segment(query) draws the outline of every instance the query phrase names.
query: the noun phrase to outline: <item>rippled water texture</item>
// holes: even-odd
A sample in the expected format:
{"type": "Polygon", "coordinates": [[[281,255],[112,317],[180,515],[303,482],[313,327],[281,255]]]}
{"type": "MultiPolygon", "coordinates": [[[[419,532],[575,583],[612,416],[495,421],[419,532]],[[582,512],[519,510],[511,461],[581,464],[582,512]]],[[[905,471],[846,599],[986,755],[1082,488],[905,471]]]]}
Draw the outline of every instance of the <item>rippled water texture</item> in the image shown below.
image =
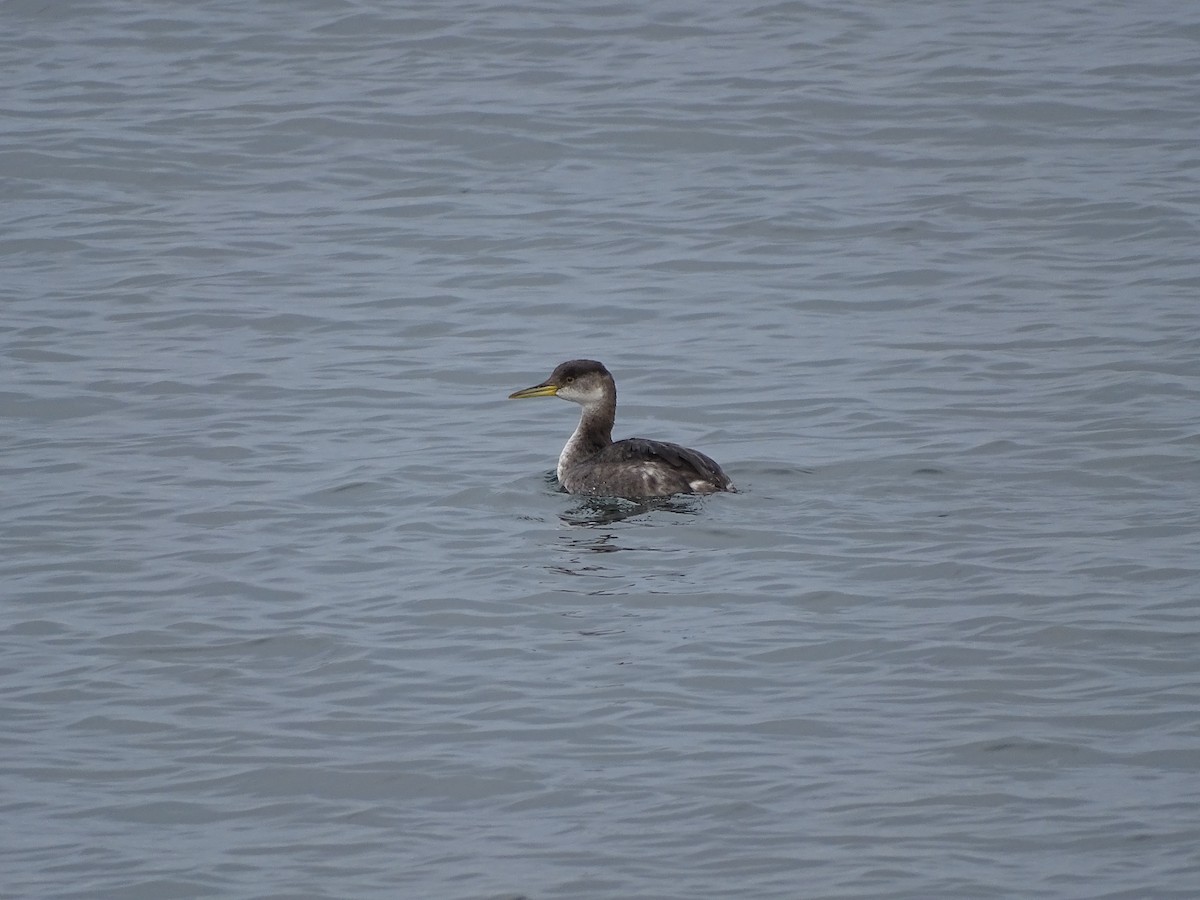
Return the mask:
{"type": "Polygon", "coordinates": [[[894,3],[144,3],[14,1],[0,7],[5,86],[0,99],[0,324],[3,502],[0,506],[0,896],[16,898],[437,898],[443,900],[914,898],[1190,898],[1200,883],[1200,262],[1200,19],[1188,4],[894,3]],[[512,404],[503,398],[575,355],[603,359],[620,384],[619,433],[679,441],[721,461],[741,493],[647,505],[581,501],[557,492],[550,472],[577,410],[553,399],[512,404]]]}

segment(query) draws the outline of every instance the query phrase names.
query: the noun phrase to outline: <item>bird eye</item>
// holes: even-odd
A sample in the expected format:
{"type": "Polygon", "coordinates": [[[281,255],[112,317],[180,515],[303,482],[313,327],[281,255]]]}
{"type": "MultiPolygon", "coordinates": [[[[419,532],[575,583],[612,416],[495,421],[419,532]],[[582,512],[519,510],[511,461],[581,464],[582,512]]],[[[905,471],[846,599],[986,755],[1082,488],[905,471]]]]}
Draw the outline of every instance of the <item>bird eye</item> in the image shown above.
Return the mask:
{"type": "Polygon", "coordinates": [[[566,384],[570,384],[575,380],[573,376],[569,376],[564,379],[564,383],[566,384]]]}

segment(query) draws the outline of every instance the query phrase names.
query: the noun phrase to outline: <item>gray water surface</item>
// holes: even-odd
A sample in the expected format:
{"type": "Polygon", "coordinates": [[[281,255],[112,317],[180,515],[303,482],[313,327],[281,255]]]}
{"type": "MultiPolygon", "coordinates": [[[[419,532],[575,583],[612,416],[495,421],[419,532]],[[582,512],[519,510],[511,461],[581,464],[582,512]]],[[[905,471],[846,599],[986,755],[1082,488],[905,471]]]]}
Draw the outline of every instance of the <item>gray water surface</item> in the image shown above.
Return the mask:
{"type": "Polygon", "coordinates": [[[1200,871],[1200,18],[1187,4],[895,3],[309,3],[6,3],[0,11],[4,71],[0,151],[0,468],[0,896],[7,898],[646,898],[1194,898],[1200,871]],[[680,441],[720,460],[740,493],[643,506],[582,501],[557,492],[550,473],[577,411],[563,402],[504,400],[575,355],[605,360],[621,387],[617,433],[680,441]]]}

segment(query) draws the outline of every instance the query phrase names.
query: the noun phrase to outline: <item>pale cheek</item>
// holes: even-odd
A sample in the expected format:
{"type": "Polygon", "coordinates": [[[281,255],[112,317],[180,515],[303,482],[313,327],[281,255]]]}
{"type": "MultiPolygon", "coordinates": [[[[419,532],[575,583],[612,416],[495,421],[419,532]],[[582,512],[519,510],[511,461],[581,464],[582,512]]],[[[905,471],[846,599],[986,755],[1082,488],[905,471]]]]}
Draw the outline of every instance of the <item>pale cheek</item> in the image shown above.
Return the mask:
{"type": "Polygon", "coordinates": [[[595,389],[585,389],[572,385],[560,390],[558,396],[565,399],[584,405],[589,405],[597,403],[603,399],[603,394],[601,390],[595,389]]]}

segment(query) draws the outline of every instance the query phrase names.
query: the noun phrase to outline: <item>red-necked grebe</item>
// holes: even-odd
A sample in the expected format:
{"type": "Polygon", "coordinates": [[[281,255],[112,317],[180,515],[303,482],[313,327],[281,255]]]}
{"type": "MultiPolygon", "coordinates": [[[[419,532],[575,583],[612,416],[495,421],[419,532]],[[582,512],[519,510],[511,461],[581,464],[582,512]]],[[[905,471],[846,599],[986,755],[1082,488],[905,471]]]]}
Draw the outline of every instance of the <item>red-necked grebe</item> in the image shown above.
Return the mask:
{"type": "Polygon", "coordinates": [[[616,409],[616,388],[614,379],[602,363],[592,360],[572,360],[560,364],[546,381],[511,394],[510,399],[554,396],[580,404],[582,411],[579,423],[559,457],[556,474],[560,483],[569,493],[595,496],[635,498],[663,497],[683,493],[699,494],[734,490],[732,483],[716,462],[702,453],[676,444],[639,438],[631,438],[613,442],[611,435],[616,409]]]}

